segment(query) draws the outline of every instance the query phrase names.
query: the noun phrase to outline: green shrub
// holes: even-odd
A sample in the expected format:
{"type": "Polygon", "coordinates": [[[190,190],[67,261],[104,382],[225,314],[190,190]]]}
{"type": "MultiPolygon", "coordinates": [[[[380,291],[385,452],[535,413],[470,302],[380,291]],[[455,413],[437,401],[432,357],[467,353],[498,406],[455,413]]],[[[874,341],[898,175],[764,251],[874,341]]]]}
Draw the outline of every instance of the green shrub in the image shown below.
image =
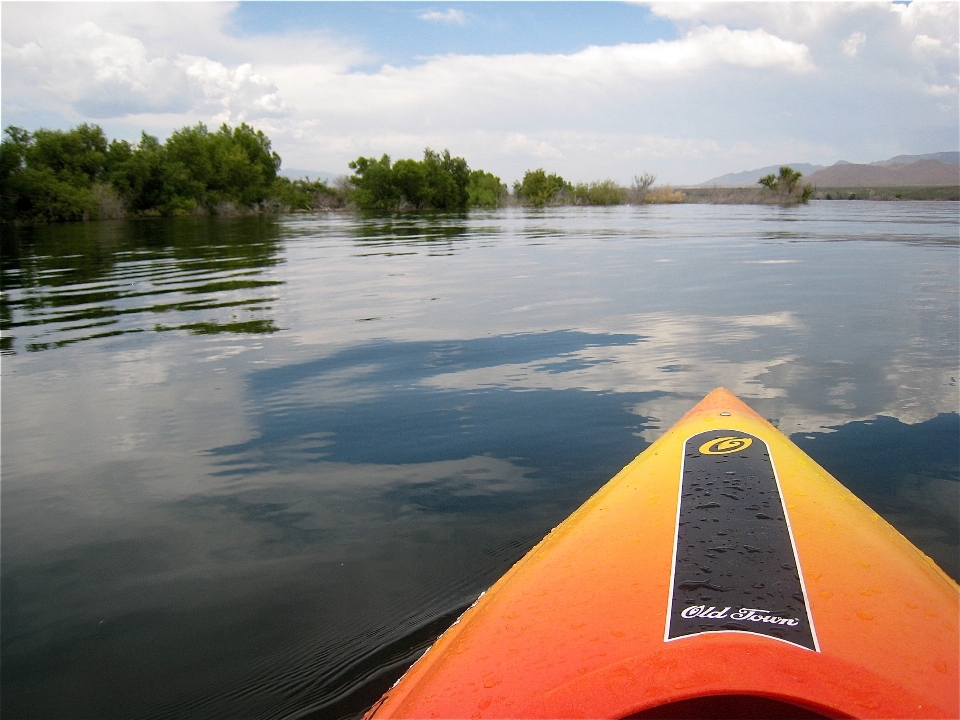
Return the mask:
{"type": "Polygon", "coordinates": [[[186,127],[172,134],[164,146],[168,163],[175,169],[183,168],[187,173],[186,198],[210,209],[218,204],[231,202],[241,207],[248,208],[266,199],[281,163],[279,156],[272,151],[269,139],[262,133],[245,124],[232,129],[224,123],[216,133],[210,133],[202,123],[192,127],[186,127]]]}
{"type": "Polygon", "coordinates": [[[6,129],[6,137],[0,145],[0,194],[3,219],[21,219],[39,222],[81,220],[96,216],[99,205],[92,187],[103,178],[107,162],[108,148],[106,139],[99,127],[85,124],[69,131],[39,129],[34,134],[12,126],[6,129]]]}
{"type": "Polygon", "coordinates": [[[489,208],[501,205],[508,191],[506,184],[502,183],[499,177],[481,170],[471,171],[468,187],[468,206],[473,207],[484,207],[489,208]]]}
{"type": "Polygon", "coordinates": [[[354,188],[349,198],[361,209],[390,210],[398,207],[402,199],[402,191],[396,186],[389,156],[385,154],[378,160],[362,157],[349,163],[349,167],[355,172],[350,181],[354,188]]]}
{"type": "Polygon", "coordinates": [[[4,221],[41,222],[119,217],[127,212],[146,215],[176,215],[232,208],[247,210],[258,206],[271,195],[281,161],[271,149],[269,138],[244,123],[233,129],[225,124],[214,134],[201,124],[176,131],[164,144],[144,132],[138,145],[116,140],[108,143],[100,127],[84,124],[68,131],[40,129],[33,133],[10,126],[0,147],[0,217],[4,221]]]}
{"type": "Polygon", "coordinates": [[[111,143],[111,150],[114,160],[111,164],[110,180],[133,214],[179,215],[197,211],[204,196],[204,187],[196,180],[183,162],[172,159],[166,147],[155,137],[142,132],[140,143],[134,147],[125,142],[111,143]]]}
{"type": "Polygon", "coordinates": [[[522,182],[518,181],[514,183],[514,193],[523,205],[541,207],[545,205],[560,204],[570,192],[570,185],[559,176],[555,174],[548,174],[540,167],[536,170],[526,172],[522,182]]]}
{"type": "Polygon", "coordinates": [[[355,174],[349,179],[354,188],[351,199],[360,209],[391,210],[405,207],[420,210],[428,209],[461,210],[467,207],[469,198],[470,169],[462,157],[452,157],[447,149],[441,154],[427,148],[421,161],[409,159],[400,160],[392,165],[389,156],[383,155],[380,160],[362,157],[348,164],[355,174]]]}
{"type": "Polygon", "coordinates": [[[274,206],[285,211],[294,210],[307,211],[326,208],[343,207],[346,198],[336,189],[331,187],[324,181],[311,181],[305,178],[299,179],[292,179],[278,175],[271,188],[270,198],[274,206]]]}
{"type": "Polygon", "coordinates": [[[807,184],[799,184],[803,174],[787,166],[781,166],[778,175],[769,174],[761,178],[758,183],[777,195],[781,204],[807,203],[814,192],[813,187],[807,184]]]}
{"type": "Polygon", "coordinates": [[[421,163],[425,171],[426,201],[422,207],[438,209],[461,210],[467,207],[469,196],[468,190],[470,173],[466,160],[461,157],[452,157],[447,149],[441,155],[427,148],[424,152],[424,158],[421,163]]]}
{"type": "Polygon", "coordinates": [[[622,204],[627,201],[627,190],[609,179],[599,182],[593,182],[588,184],[580,183],[574,186],[572,190],[573,202],[577,205],[613,205],[622,204]]]}

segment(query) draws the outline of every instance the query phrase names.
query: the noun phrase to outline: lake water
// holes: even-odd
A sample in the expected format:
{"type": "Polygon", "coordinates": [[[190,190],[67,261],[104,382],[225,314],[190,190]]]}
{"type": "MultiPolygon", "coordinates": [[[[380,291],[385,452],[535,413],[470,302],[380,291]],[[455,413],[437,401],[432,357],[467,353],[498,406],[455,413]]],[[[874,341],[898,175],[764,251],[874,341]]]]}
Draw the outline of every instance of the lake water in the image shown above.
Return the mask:
{"type": "Polygon", "coordinates": [[[958,204],[824,201],[797,208],[695,205],[477,212],[466,215],[367,217],[354,214],[82,224],[2,231],[2,713],[5,718],[357,717],[457,615],[528,549],[715,386],[726,386],[762,413],[955,577],[960,576],[960,420],[958,416],[958,204]]]}

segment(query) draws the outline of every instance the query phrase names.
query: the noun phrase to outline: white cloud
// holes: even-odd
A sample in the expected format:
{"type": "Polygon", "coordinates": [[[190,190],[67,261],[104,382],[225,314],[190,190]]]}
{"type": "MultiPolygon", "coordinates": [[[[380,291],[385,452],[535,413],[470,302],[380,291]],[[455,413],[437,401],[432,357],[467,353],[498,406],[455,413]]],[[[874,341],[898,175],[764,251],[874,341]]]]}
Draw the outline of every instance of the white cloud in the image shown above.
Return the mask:
{"type": "Polygon", "coordinates": [[[859,48],[866,40],[866,36],[861,32],[854,32],[841,43],[842,50],[844,54],[850,57],[856,56],[859,48]]]}
{"type": "Polygon", "coordinates": [[[446,24],[454,24],[462,26],[466,25],[466,16],[462,11],[450,8],[445,11],[429,11],[424,13],[419,16],[421,20],[433,22],[438,22],[446,24]]]}
{"type": "Polygon", "coordinates": [[[59,114],[67,121],[121,119],[140,122],[146,130],[165,134],[176,127],[175,123],[260,121],[289,115],[288,106],[274,80],[259,69],[276,60],[287,64],[290,57],[309,57],[313,68],[344,73],[354,64],[370,60],[365,51],[320,33],[244,39],[226,34],[232,3],[110,3],[104,4],[16,3],[3,5],[2,59],[5,115],[12,107],[27,108],[42,115],[59,114]]]}
{"type": "Polygon", "coordinates": [[[20,47],[3,44],[4,79],[15,74],[17,82],[35,85],[35,95],[45,95],[53,105],[73,106],[78,114],[95,118],[111,117],[133,112],[188,110],[193,104],[186,78],[173,58],[150,57],[143,43],[135,38],[106,32],[90,21],[82,23],[56,38],[28,42],[20,47]]]}
{"type": "Polygon", "coordinates": [[[947,85],[924,85],[924,92],[935,97],[956,97],[956,87],[947,85]]]}
{"type": "Polygon", "coordinates": [[[503,145],[503,150],[507,153],[520,153],[531,157],[540,159],[549,158],[563,158],[563,153],[549,143],[542,140],[539,141],[530,139],[526,135],[519,133],[514,133],[509,135],[503,145]]]}
{"type": "Polygon", "coordinates": [[[940,35],[956,43],[960,34],[960,29],[956,20],[958,16],[958,6],[956,2],[922,1],[916,1],[906,4],[893,4],[890,9],[898,15],[903,26],[919,32],[925,32],[931,35],[940,35]]]}
{"type": "Polygon", "coordinates": [[[143,42],[137,38],[108,32],[90,20],[70,30],[54,42],[29,42],[20,47],[3,44],[4,69],[16,73],[18,82],[33,82],[39,94],[45,94],[51,105],[70,106],[77,115],[97,119],[149,112],[165,113],[200,112],[233,122],[283,113],[285,108],[274,82],[254,72],[248,62],[232,69],[208,58],[180,54],[164,57],[151,56],[143,42]]]}
{"type": "MultiPolygon", "coordinates": [[[[230,4],[95,4],[3,3],[3,110],[5,122],[30,126],[31,118],[61,117],[64,125],[88,119],[137,132],[142,128],[161,136],[184,124],[250,121],[266,131],[288,166],[343,172],[357,154],[419,156],[424,146],[447,148],[510,182],[534,164],[578,181],[609,177],[627,182],[636,172],[653,171],[665,182],[698,182],[724,172],[796,160],[830,164],[838,159],[870,161],[902,153],[950,149],[956,145],[957,54],[957,3],[913,3],[908,7],[869,3],[726,3],[653,5],[653,12],[678,24],[678,39],[591,46],[573,53],[492,55],[450,54],[425,58],[409,66],[371,68],[372,55],[360,45],[319,32],[248,36],[230,34],[230,4]]],[[[445,9],[424,20],[456,22],[456,15],[445,9]]]]}
{"type": "Polygon", "coordinates": [[[269,78],[254,72],[249,62],[231,70],[220,63],[201,57],[180,56],[177,63],[194,85],[202,91],[208,109],[218,110],[218,119],[235,122],[286,114],[287,109],[280,97],[275,83],[269,78]]]}
{"type": "Polygon", "coordinates": [[[942,40],[930,37],[923,34],[918,34],[911,43],[911,48],[916,52],[922,54],[927,53],[931,53],[935,55],[950,55],[952,50],[947,48],[942,40]]]}
{"type": "Polygon", "coordinates": [[[399,128],[453,129],[478,120],[500,126],[528,126],[521,136],[556,127],[556,120],[609,114],[615,107],[644,98],[666,97],[716,80],[701,73],[709,69],[753,70],[761,72],[801,74],[813,68],[805,48],[797,44],[784,42],[762,31],[731,31],[725,28],[696,30],[678,41],[589,47],[574,54],[450,55],[434,57],[412,67],[385,66],[377,73],[329,73],[318,67],[300,66],[295,69],[271,68],[270,72],[288,98],[297,98],[302,113],[312,115],[321,111],[330,121],[364,127],[372,123],[381,131],[399,128]]]}

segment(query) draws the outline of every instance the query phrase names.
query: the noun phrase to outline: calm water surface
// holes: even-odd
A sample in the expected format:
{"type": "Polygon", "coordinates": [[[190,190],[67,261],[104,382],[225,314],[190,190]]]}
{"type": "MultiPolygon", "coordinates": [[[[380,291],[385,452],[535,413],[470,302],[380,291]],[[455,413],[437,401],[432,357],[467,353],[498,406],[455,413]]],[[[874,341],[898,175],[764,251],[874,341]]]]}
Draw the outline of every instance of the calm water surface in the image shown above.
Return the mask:
{"type": "Polygon", "coordinates": [[[802,208],[669,206],[481,212],[463,216],[369,217],[341,214],[263,219],[152,221],[2,230],[2,715],[13,717],[355,717],[370,704],[466,606],[537,541],[716,385],[727,386],[779,427],[956,578],[960,575],[958,367],[958,207],[956,203],[820,202],[802,208]]]}

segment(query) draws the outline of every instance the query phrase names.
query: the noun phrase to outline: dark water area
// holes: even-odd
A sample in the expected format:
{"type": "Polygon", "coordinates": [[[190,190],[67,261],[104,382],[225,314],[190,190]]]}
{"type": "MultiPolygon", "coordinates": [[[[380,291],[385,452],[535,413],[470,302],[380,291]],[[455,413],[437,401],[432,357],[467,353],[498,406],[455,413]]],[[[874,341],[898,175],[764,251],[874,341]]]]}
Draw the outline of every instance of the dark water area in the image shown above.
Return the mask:
{"type": "Polygon", "coordinates": [[[702,205],[495,211],[456,215],[369,217],[351,214],[103,223],[2,229],[2,449],[0,593],[0,713],[6,718],[349,718],[362,713],[466,607],[541,538],[714,387],[726,386],[772,422],[952,575],[960,578],[960,421],[957,382],[960,347],[960,219],[957,202],[831,202],[795,208],[702,205]]]}

